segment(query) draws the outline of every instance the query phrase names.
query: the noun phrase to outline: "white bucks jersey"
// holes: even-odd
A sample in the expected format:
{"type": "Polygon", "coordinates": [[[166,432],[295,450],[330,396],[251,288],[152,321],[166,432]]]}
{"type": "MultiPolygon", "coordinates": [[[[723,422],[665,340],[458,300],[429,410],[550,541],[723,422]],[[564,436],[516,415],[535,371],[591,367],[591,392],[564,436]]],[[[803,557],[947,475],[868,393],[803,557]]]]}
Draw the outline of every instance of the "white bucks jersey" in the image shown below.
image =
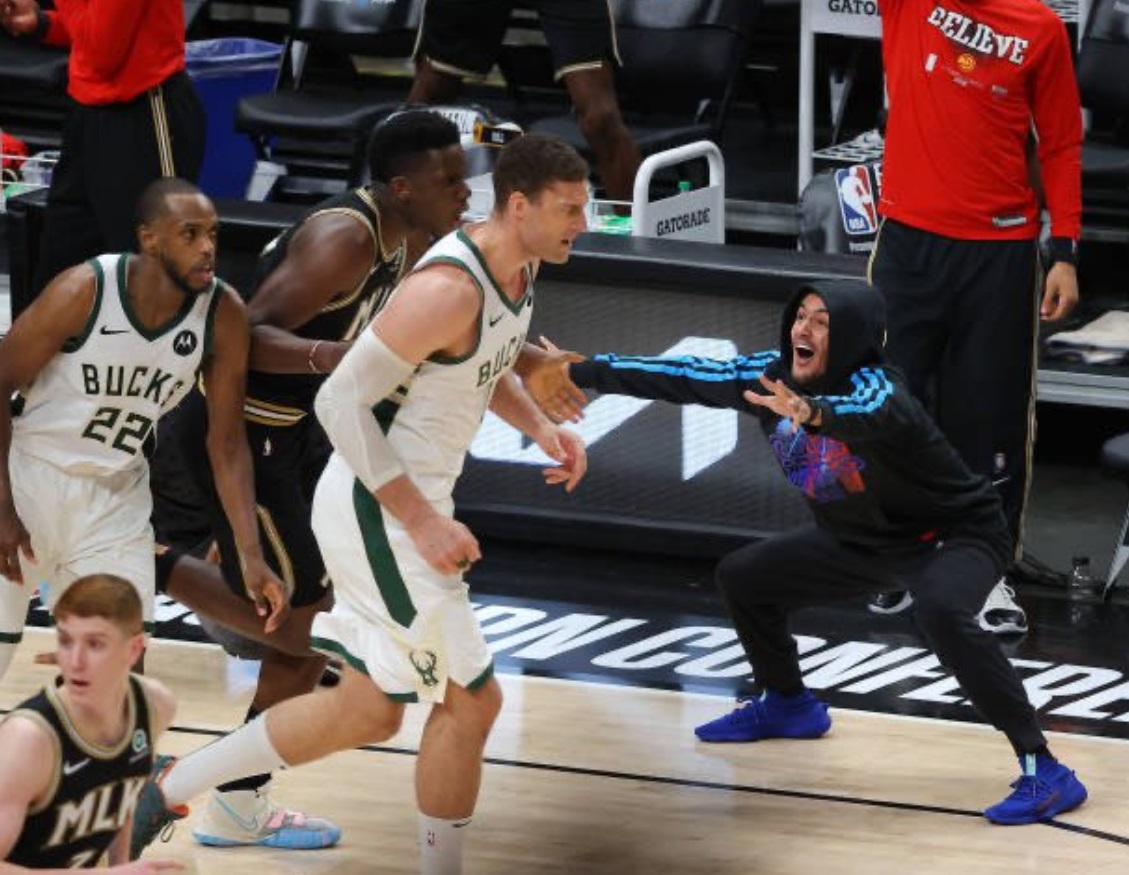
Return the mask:
{"type": "Polygon", "coordinates": [[[475,244],[460,229],[439,240],[417,263],[416,272],[436,263],[455,265],[470,274],[480,293],[482,301],[477,342],[471,351],[459,358],[434,357],[423,362],[405,388],[376,408],[376,415],[403,465],[423,494],[432,501],[448,501],[467,452],[480,425],[497,381],[511,369],[525,341],[533,306],[532,276],[527,274],[525,292],[519,300],[511,301],[495,282],[475,244]]]}
{"type": "Polygon", "coordinates": [[[110,474],[143,464],[142,447],[159,417],[178,403],[189,389],[211,343],[211,324],[219,297],[217,282],[209,291],[185,299],[183,307],[165,324],[152,329],[145,328],[133,311],[126,288],[129,255],[104,255],[92,260],[96,285],[95,301],[82,334],[66,343],[23,392],[13,424],[13,438],[22,451],[66,471],[86,475],[110,474]]]}

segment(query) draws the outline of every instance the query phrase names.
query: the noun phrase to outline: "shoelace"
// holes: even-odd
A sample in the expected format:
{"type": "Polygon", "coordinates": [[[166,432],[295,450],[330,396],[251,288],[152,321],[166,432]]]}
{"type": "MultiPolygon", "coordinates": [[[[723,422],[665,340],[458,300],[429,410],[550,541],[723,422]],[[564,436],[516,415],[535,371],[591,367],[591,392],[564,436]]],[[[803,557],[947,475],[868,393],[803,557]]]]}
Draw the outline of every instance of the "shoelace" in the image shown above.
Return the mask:
{"type": "Polygon", "coordinates": [[[1033,798],[1039,796],[1042,791],[1051,789],[1049,785],[1037,776],[1027,775],[1023,775],[1010,784],[1014,791],[1013,796],[1027,795],[1033,798]]]}
{"type": "Polygon", "coordinates": [[[167,844],[171,839],[176,827],[176,820],[170,820],[163,826],[158,834],[160,841],[167,844]]]}
{"type": "Polygon", "coordinates": [[[736,697],[737,707],[724,717],[727,723],[745,722],[751,719],[760,721],[761,716],[760,697],[754,694],[747,694],[736,697]]]}

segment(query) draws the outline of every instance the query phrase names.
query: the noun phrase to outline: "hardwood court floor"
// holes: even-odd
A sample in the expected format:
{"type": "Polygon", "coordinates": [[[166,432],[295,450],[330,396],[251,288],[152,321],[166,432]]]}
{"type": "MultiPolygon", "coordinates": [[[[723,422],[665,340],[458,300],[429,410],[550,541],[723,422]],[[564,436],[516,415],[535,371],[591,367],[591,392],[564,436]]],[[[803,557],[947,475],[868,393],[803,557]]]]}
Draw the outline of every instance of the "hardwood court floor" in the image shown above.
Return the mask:
{"type": "MultiPolygon", "coordinates": [[[[694,742],[691,728],[731,705],[721,697],[502,675],[507,700],[488,754],[482,797],[467,847],[466,873],[616,873],[808,875],[819,872],[903,875],[907,873],[1123,873],[1129,869],[1129,745],[1122,741],[1075,735],[1054,735],[1051,747],[1082,776],[1092,793],[1089,803],[1057,824],[1006,828],[990,826],[977,811],[1000,798],[1015,775],[1009,748],[998,733],[973,725],[835,710],[833,734],[819,741],[709,747],[694,742]]],[[[335,819],[345,831],[341,845],[329,851],[214,850],[196,846],[184,824],[147,855],[180,860],[200,875],[359,875],[417,873],[411,775],[423,708],[410,708],[403,732],[380,749],[351,751],[277,776],[276,795],[294,807],[335,819]]],[[[186,753],[239,722],[252,689],[253,675],[213,646],[154,642],[148,670],[168,683],[182,699],[175,729],[159,745],[164,752],[186,753]]],[[[51,648],[51,634],[31,629],[0,691],[0,707],[9,708],[50,678],[51,670],[30,664],[33,653],[51,648]]]]}

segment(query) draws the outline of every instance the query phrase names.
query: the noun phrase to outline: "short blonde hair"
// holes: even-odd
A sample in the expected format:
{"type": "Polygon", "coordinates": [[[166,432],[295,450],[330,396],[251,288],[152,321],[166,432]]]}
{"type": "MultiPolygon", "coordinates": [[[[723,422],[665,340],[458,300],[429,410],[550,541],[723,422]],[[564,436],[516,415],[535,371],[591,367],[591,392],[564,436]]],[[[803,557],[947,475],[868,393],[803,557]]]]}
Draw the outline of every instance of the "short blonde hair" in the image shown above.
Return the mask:
{"type": "Polygon", "coordinates": [[[53,611],[56,621],[71,616],[82,618],[102,617],[117,626],[128,636],[141,633],[143,629],[143,611],[140,598],[135,587],[123,578],[107,573],[86,575],[74,581],[55,604],[53,611]]]}

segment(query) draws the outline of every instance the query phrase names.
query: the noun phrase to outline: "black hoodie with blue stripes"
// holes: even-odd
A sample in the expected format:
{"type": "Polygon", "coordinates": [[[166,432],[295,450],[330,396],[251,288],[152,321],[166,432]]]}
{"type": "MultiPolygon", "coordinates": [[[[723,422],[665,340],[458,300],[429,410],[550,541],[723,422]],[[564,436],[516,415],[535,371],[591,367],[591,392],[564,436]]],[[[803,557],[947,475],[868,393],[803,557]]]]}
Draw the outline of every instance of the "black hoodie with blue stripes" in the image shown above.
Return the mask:
{"type": "Polygon", "coordinates": [[[998,495],[987,480],[971,471],[906,386],[900,371],[884,362],[885,321],[882,294],[859,280],[810,283],[800,288],[782,313],[780,349],[740,356],[724,361],[686,356],[664,358],[605,354],[569,366],[575,384],[604,393],[737,410],[756,415],[788,480],[802,492],[818,524],[846,544],[884,552],[911,550],[958,531],[978,533],[1005,562],[1010,561],[1011,546],[998,495]],[[792,378],[791,330],[801,299],[813,291],[825,302],[830,320],[827,368],[818,380],[800,386],[792,378]],[[742,397],[745,390],[768,394],[760,382],[761,375],[780,380],[807,397],[819,411],[819,427],[806,426],[794,431],[791,421],[765,408],[751,405],[742,397]]]}

